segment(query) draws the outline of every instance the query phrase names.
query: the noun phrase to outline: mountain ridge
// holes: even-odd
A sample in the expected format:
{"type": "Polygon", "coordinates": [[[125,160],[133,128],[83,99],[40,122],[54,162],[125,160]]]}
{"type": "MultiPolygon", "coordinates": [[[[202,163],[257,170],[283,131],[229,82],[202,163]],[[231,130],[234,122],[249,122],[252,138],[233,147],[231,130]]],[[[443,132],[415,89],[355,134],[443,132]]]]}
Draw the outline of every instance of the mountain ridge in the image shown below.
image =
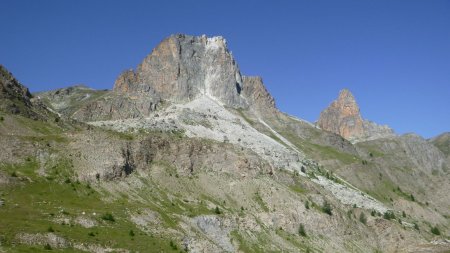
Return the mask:
{"type": "MultiPolygon", "coordinates": [[[[225,48],[223,38],[213,40],[201,36],[173,35],[162,42],[136,70],[123,72],[118,78],[112,91],[99,91],[76,87],[36,94],[34,100],[44,103],[62,116],[57,119],[50,117],[38,122],[0,110],[4,120],[0,121],[0,229],[0,251],[17,250],[44,252],[50,248],[79,252],[166,252],[182,250],[192,252],[445,252],[449,249],[450,163],[436,142],[414,135],[391,136],[387,138],[374,138],[352,143],[340,134],[328,131],[279,111],[260,77],[236,76],[239,69],[225,48]],[[223,85],[217,91],[214,85],[223,85]]],[[[342,95],[344,115],[359,118],[357,130],[367,131],[354,98],[349,91],[342,95]]]]}

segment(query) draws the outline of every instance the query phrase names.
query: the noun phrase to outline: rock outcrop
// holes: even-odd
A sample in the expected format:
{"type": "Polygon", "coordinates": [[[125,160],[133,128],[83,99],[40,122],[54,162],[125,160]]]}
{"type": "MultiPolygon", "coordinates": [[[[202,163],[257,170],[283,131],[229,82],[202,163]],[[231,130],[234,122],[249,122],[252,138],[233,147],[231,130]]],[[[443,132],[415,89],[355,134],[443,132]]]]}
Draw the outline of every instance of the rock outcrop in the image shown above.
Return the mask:
{"type": "Polygon", "coordinates": [[[433,145],[437,147],[440,151],[450,158],[450,132],[446,132],[446,133],[441,134],[429,140],[433,145]]]}
{"type": "Polygon", "coordinates": [[[231,53],[227,48],[226,41],[223,37],[208,38],[204,36],[172,35],[161,42],[142,62],[135,71],[130,70],[122,73],[117,80],[114,87],[115,92],[138,94],[148,96],[157,96],[164,100],[175,102],[186,102],[194,99],[202,94],[209,96],[228,106],[237,107],[243,107],[247,106],[246,100],[241,95],[243,81],[238,67],[231,53]]]}
{"type": "Polygon", "coordinates": [[[243,96],[245,96],[250,107],[256,111],[262,113],[267,113],[265,112],[276,110],[275,101],[264,85],[261,77],[255,76],[256,77],[243,76],[243,88],[242,92],[243,96]]]}
{"type": "Polygon", "coordinates": [[[238,66],[227,46],[226,40],[222,37],[191,36],[178,34],[170,36],[162,41],[142,62],[135,70],[131,69],[122,72],[116,80],[112,92],[94,96],[91,91],[77,92],[76,97],[71,93],[65,93],[64,101],[86,99],[81,106],[70,106],[75,110],[68,112],[59,110],[52,92],[38,94],[49,99],[52,106],[56,111],[82,121],[114,120],[121,119],[147,117],[160,108],[170,103],[185,103],[196,99],[202,96],[208,97],[222,105],[233,108],[251,109],[262,115],[266,115],[276,112],[275,101],[266,89],[260,77],[242,77],[238,66]]]}
{"type": "Polygon", "coordinates": [[[14,77],[4,66],[0,65],[0,109],[9,113],[15,114],[19,114],[19,113],[28,115],[30,110],[32,106],[31,100],[32,96],[27,88],[18,82],[14,77]]]}
{"type": "Polygon", "coordinates": [[[4,66],[0,65],[0,110],[8,114],[12,114],[19,115],[36,120],[46,120],[50,117],[55,117],[56,115],[49,111],[47,107],[33,97],[28,88],[21,84],[4,66]]]}
{"type": "Polygon", "coordinates": [[[350,91],[345,89],[340,92],[338,99],[332,102],[330,106],[321,112],[317,125],[322,129],[339,135],[353,142],[375,139],[394,136],[394,131],[387,126],[382,126],[370,121],[364,120],[361,116],[359,107],[354,97],[350,91]]]}

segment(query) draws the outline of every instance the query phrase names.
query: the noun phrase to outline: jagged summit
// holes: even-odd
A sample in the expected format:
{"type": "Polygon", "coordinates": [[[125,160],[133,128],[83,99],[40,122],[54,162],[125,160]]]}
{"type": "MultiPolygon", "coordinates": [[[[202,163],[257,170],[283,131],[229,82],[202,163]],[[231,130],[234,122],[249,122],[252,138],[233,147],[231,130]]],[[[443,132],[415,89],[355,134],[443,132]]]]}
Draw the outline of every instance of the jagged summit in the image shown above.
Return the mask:
{"type": "Polygon", "coordinates": [[[135,70],[128,70],[121,74],[115,83],[114,91],[139,94],[145,94],[174,102],[183,102],[192,100],[202,94],[216,99],[226,105],[234,107],[243,107],[248,106],[248,102],[241,94],[243,87],[243,81],[239,68],[227,47],[226,40],[222,37],[193,36],[178,34],[164,39],[143,61],[135,70]]]}
{"type": "Polygon", "coordinates": [[[352,93],[347,89],[340,90],[340,92],[337,100],[333,101],[328,108],[321,112],[317,125],[323,129],[340,135],[349,140],[355,142],[392,136],[394,135],[394,131],[387,126],[380,126],[373,122],[363,119],[361,116],[359,107],[352,93]]]}
{"type": "Polygon", "coordinates": [[[31,111],[32,104],[31,101],[32,96],[28,89],[20,83],[14,77],[3,65],[0,65],[0,109],[9,113],[16,114],[22,114],[26,116],[35,115],[31,111]]]}
{"type": "Polygon", "coordinates": [[[344,89],[340,91],[338,99],[332,102],[330,106],[320,113],[320,117],[318,122],[318,126],[323,129],[338,134],[347,139],[356,138],[362,137],[364,132],[363,127],[363,121],[360,114],[360,110],[352,93],[348,89],[344,89]]]}
{"type": "MultiPolygon", "coordinates": [[[[63,113],[82,121],[110,120],[147,117],[164,105],[186,103],[202,97],[207,97],[224,106],[239,109],[251,110],[261,115],[268,115],[277,111],[274,100],[265,87],[261,77],[246,77],[242,76],[237,63],[228,49],[226,40],[222,36],[212,37],[177,34],[162,40],[142,62],[134,69],[128,69],[121,73],[116,80],[112,91],[96,96],[86,91],[82,92],[74,99],[67,99],[58,95],[58,103],[52,98],[54,108],[66,108],[65,100],[73,100],[81,102],[84,97],[90,97],[77,107],[68,106],[77,110],[64,111],[63,113]]],[[[71,93],[63,93],[64,96],[71,97],[71,93]]],[[[52,95],[53,93],[47,91],[47,95],[52,95]]]]}

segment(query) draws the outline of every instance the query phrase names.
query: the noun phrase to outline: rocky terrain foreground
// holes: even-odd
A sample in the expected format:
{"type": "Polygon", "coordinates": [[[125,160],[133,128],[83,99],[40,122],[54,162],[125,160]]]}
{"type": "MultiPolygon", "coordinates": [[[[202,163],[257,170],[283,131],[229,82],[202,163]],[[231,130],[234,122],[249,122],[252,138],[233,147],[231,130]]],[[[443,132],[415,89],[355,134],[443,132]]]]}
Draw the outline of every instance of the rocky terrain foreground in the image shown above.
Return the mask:
{"type": "Polygon", "coordinates": [[[173,35],[163,40],[134,70],[128,70],[119,75],[112,90],[94,90],[82,85],[51,91],[32,94],[4,67],[0,66],[0,252],[354,252],[450,252],[450,140],[448,132],[428,140],[414,134],[397,135],[389,128],[363,119],[355,99],[349,90],[343,90],[336,101],[321,113],[316,125],[279,111],[260,77],[243,76],[223,37],[173,35]]]}

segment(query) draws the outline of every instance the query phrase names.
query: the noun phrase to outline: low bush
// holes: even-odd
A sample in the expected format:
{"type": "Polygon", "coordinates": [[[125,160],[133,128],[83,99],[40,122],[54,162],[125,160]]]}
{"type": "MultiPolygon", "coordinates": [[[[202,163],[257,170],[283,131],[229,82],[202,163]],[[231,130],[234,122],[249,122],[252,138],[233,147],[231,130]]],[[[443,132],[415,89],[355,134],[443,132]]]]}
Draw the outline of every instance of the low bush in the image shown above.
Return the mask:
{"type": "Polygon", "coordinates": [[[301,236],[306,237],[307,235],[303,224],[300,224],[298,232],[301,236]]]}
{"type": "Polygon", "coordinates": [[[363,213],[365,212],[361,212],[359,217],[359,221],[364,224],[368,223],[367,222],[367,218],[365,214],[363,213]]]}
{"type": "Polygon", "coordinates": [[[106,221],[116,222],[115,221],[115,220],[114,216],[110,213],[106,213],[102,215],[101,218],[106,221]]]}
{"type": "Polygon", "coordinates": [[[326,201],[323,203],[322,210],[322,211],[331,216],[332,214],[332,208],[330,204],[326,201]]]}
{"type": "Polygon", "coordinates": [[[441,235],[441,233],[437,226],[431,228],[431,233],[432,233],[436,235],[441,235]]]}

